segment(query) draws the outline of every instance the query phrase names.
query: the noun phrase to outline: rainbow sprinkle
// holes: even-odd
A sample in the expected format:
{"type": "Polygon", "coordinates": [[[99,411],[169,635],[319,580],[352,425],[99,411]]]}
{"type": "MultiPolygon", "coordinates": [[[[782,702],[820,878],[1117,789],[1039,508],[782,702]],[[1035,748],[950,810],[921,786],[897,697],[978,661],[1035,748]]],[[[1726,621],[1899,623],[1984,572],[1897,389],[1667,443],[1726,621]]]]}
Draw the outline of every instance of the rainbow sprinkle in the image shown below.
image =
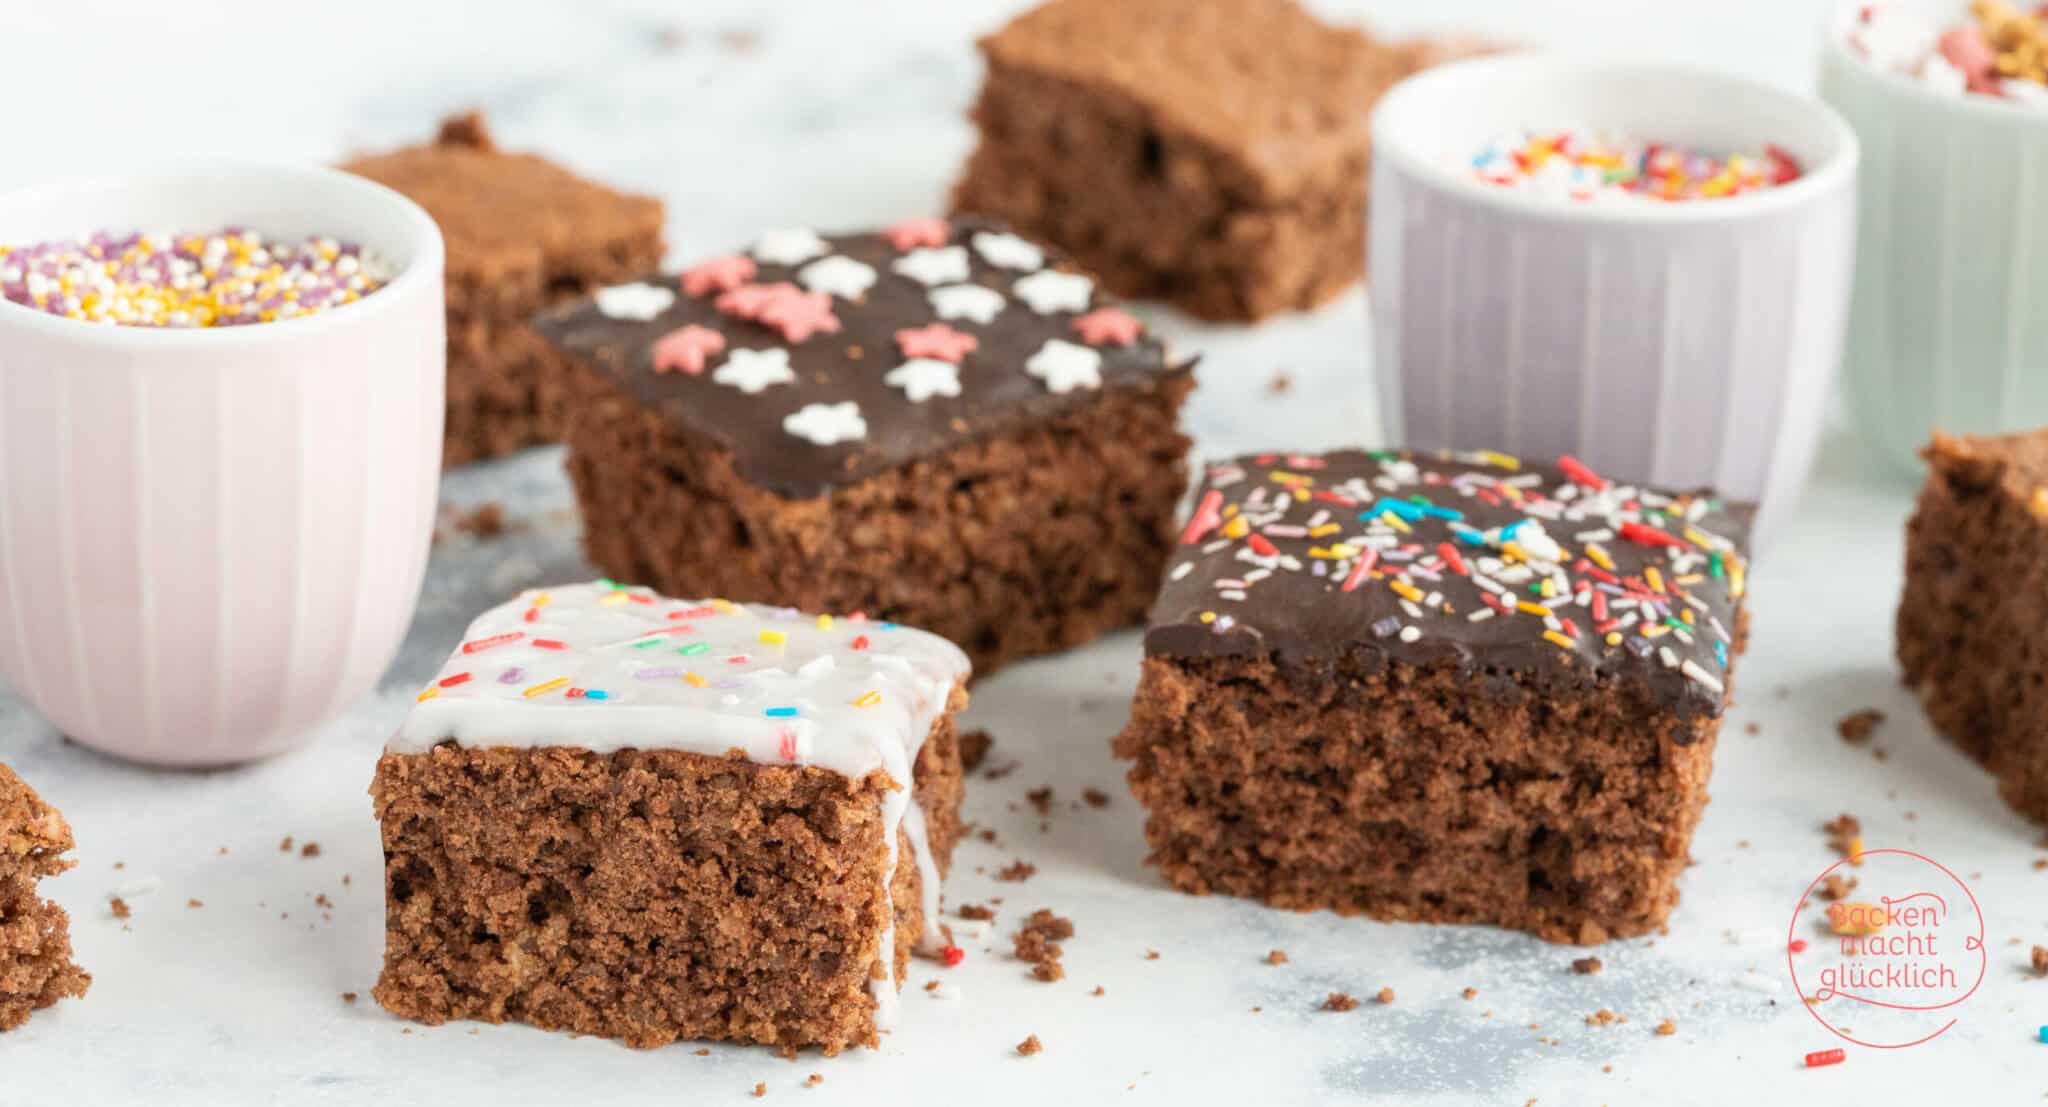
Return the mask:
{"type": "Polygon", "coordinates": [[[1801,177],[1800,162],[1778,146],[1766,145],[1761,152],[1717,156],[1680,146],[1632,140],[1565,128],[1553,131],[1515,133],[1498,137],[1470,156],[1469,167],[1474,181],[1553,199],[1574,202],[1631,201],[1686,202],[1734,197],[1783,185],[1801,177]]]}
{"type": "Polygon", "coordinates": [[[0,299],[80,321],[147,327],[190,328],[242,325],[299,318],[353,302],[382,288],[391,277],[386,265],[360,247],[323,236],[308,237],[303,243],[271,242],[254,230],[230,228],[211,234],[116,234],[99,231],[82,240],[61,240],[21,246],[0,245],[0,299]]]}

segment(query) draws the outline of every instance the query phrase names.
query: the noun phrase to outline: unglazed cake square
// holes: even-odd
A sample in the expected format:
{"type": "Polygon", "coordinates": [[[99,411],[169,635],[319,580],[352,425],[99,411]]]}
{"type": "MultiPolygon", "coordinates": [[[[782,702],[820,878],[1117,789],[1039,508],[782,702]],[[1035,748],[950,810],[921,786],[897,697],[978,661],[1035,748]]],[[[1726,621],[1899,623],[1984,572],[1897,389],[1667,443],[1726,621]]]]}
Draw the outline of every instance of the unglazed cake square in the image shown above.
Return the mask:
{"type": "Polygon", "coordinates": [[[2048,667],[2048,618],[2043,617],[2048,581],[2048,430],[2008,436],[1936,436],[1922,453],[1930,468],[1907,528],[1904,590],[1896,616],[1896,650],[1908,684],[1916,691],[1935,727],[1995,775],[2004,801],[2026,817],[2048,823],[2048,689],[2041,680],[2048,667]]]}
{"type": "Polygon", "coordinates": [[[825,1049],[876,1043],[895,1015],[898,989],[912,945],[935,934],[941,880],[960,830],[961,765],[952,716],[965,705],[968,659],[950,642],[898,624],[709,600],[672,600],[645,589],[598,582],[531,591],[477,619],[386,748],[372,788],[386,855],[387,952],[375,998],[391,1012],[432,1024],[459,1017],[608,1036],[649,1047],[688,1037],[825,1049]]]}
{"type": "Polygon", "coordinates": [[[541,315],[535,325],[581,369],[569,453],[591,560],[613,576],[649,581],[661,589],[895,618],[959,642],[983,674],[1007,660],[1076,646],[1103,632],[1140,621],[1173,536],[1172,510],[1186,483],[1178,410],[1192,383],[1191,370],[1061,255],[985,219],[915,219],[877,232],[829,235],[802,228],[767,231],[744,253],[701,260],[677,277],[654,274],[541,315]]]}
{"type": "Polygon", "coordinates": [[[1421,921],[1494,923],[1558,941],[1589,943],[1655,929],[1672,908],[1706,790],[1733,662],[1743,646],[1747,510],[1700,493],[1669,493],[1612,481],[1569,459],[1542,466],[1491,452],[1437,455],[1344,450],[1320,456],[1258,455],[1212,465],[1152,612],[1133,716],[1114,744],[1147,815],[1151,861],[1179,889],[1256,897],[1276,906],[1421,921]]]}
{"type": "Polygon", "coordinates": [[[1065,246],[1124,296],[1163,299],[1205,319],[1250,320],[1322,303],[1358,280],[1363,272],[1371,114],[1380,96],[1396,82],[1462,49],[1425,43],[1388,43],[1320,20],[1292,0],[1055,0],[1032,9],[980,42],[988,74],[972,114],[981,139],[953,193],[956,208],[1006,218],[1028,233],[1065,246]]]}
{"type": "Polygon", "coordinates": [[[0,1032],[17,1029],[39,1009],[50,1007],[60,999],[82,997],[92,978],[72,962],[68,914],[60,906],[39,896],[38,883],[75,865],[63,855],[73,847],[72,833],[64,818],[5,764],[0,764],[0,1032]]]}
{"type": "Polygon", "coordinates": [[[663,206],[657,199],[616,191],[535,155],[501,150],[478,113],[446,119],[433,142],[354,159],[342,168],[399,191],[427,210],[442,230],[446,245],[447,370],[444,466],[451,467],[562,439],[565,430],[567,397],[562,366],[528,322],[533,312],[654,267],[662,257],[663,206]]]}

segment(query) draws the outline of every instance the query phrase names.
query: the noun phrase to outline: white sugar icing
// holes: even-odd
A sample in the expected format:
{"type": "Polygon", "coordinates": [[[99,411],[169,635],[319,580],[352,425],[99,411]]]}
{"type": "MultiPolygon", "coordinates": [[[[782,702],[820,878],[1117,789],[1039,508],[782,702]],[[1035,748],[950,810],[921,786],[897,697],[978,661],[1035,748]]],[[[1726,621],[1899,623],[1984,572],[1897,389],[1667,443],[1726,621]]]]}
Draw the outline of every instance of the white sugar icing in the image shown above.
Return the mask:
{"type": "MultiPolygon", "coordinates": [[[[924,740],[971,669],[961,649],[930,633],[863,618],[808,615],[768,606],[670,599],[647,589],[599,582],[531,590],[477,618],[386,748],[393,753],[420,753],[448,741],[468,748],[570,746],[602,754],[625,749],[670,749],[719,757],[736,748],[758,764],[814,766],[855,780],[879,769],[901,785],[883,798],[883,832],[889,855],[881,883],[886,898],[895,869],[899,828],[908,838],[921,873],[926,942],[937,940],[939,881],[921,810],[911,801],[912,769],[924,740]]],[[[871,983],[878,1027],[892,1026],[899,1006],[894,977],[894,898],[880,956],[886,973],[871,983]]]]}

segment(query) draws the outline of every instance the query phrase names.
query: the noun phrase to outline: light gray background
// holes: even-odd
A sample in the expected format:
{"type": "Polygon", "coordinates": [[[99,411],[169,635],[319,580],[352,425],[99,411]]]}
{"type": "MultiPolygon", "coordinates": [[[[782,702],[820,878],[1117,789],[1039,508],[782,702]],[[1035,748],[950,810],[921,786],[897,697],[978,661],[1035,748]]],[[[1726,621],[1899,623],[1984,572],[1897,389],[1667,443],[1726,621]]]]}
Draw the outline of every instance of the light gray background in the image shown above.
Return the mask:
{"type": "MultiPolygon", "coordinates": [[[[1035,984],[1006,953],[1009,924],[954,971],[916,964],[902,1028],[877,1051],[785,1062],[757,1049],[642,1051],[508,1027],[413,1028],[339,993],[369,991],[381,954],[380,856],[365,790],[378,747],[468,617],[519,586],[586,575],[558,452],[544,451],[450,476],[446,504],[505,501],[522,528],[495,543],[455,537],[438,548],[413,634],[384,687],[302,753],[231,773],[169,774],[132,769],[71,746],[0,691],[0,753],[69,814],[80,840],[79,869],[49,887],[72,911],[79,958],[97,975],[93,991],[0,1040],[0,1103],[730,1102],[765,1081],[770,1095],[820,1103],[983,1102],[1768,1103],[1925,1090],[1961,1102],[2036,1103],[2043,1094],[2048,987],[2023,973],[2026,946],[2048,938],[2048,876],[2032,869],[2039,833],[1999,805],[1988,778],[1932,736],[1896,680],[1888,645],[1911,478],[1869,471],[1857,445],[1838,430],[1826,446],[1801,517],[1754,573],[1755,629],[1680,906],[1665,937],[1603,947],[1603,975],[1570,976],[1573,951],[1483,929],[1383,925],[1174,895],[1144,866],[1138,814],[1106,749],[1136,680],[1136,634],[1012,670],[977,687],[970,721],[997,734],[995,762],[1021,765],[1002,781],[973,781],[967,815],[1002,832],[1004,849],[969,842],[948,893],[956,903],[1006,897],[1005,919],[1048,905],[1076,921],[1063,984],[1035,984]],[[1801,1011],[1785,976],[1782,937],[1800,890],[1832,859],[1817,824],[1843,809],[1860,814],[1868,842],[1929,852],[1969,878],[1990,924],[1991,973],[1940,1043],[1904,1051],[1853,1050],[1844,1066],[1804,1072],[1799,1055],[1836,1044],[1801,1011]],[[1865,704],[1888,711],[1880,760],[1834,736],[1834,719],[1865,704]],[[1326,1015],[1315,1008],[1332,989],[1365,995],[1393,986],[1397,1004],[1326,1015]],[[1019,856],[1040,866],[1028,885],[996,884],[986,875],[1019,856]],[[1045,832],[1023,793],[1047,783],[1058,796],[1045,832]],[[940,974],[963,994],[956,1002],[928,999],[921,985],[940,974]],[[278,852],[284,834],[321,843],[315,860],[278,852]],[[1071,807],[1091,784],[1117,797],[1106,811],[1071,807]],[[1631,1021],[1598,1029],[1582,1019],[1603,1006],[1631,1021]],[[1029,1032],[1047,1043],[1030,1061],[1010,1051],[1029,1032]],[[111,918],[111,894],[129,895],[133,919],[111,918]],[[1260,961],[1275,946],[1293,958],[1277,969],[1260,961]]],[[[0,112],[0,186],[187,155],[322,159],[423,135],[447,109],[485,105],[502,140],[667,199],[677,257],[739,244],[765,225],[857,226],[935,210],[972,137],[962,117],[980,76],[970,39],[1000,23],[1008,6],[972,3],[502,3],[166,4],[0,0],[6,105],[0,112]]],[[[1158,328],[1206,356],[1188,419],[1205,454],[1374,440],[1364,294],[1355,291],[1325,310],[1248,329],[1200,327],[1161,313],[1158,328]]],[[[1701,63],[1808,89],[1821,6],[1812,0],[1376,3],[1319,6],[1396,31],[1451,30],[1701,63]]]]}

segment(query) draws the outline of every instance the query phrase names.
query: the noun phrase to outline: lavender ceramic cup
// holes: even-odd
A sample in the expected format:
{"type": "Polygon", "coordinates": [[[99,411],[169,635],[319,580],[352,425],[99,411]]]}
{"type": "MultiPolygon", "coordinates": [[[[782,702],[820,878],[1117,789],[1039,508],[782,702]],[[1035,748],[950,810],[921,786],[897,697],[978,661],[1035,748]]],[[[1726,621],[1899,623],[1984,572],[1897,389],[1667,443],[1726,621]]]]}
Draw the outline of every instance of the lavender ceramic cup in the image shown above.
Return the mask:
{"type": "Polygon", "coordinates": [[[81,323],[0,301],[0,674],[51,723],[78,741],[114,755],[164,766],[210,766],[244,761],[289,749],[376,684],[411,622],[427,555],[439,475],[445,365],[441,234],[424,211],[392,190],[328,169],[224,164],[112,179],[67,182],[0,196],[0,242],[27,244],[109,230],[207,231],[246,225],[276,239],[326,234],[374,249],[399,270],[389,284],[359,302],[298,320],[203,330],[164,330],[81,323]]]}
{"type": "Polygon", "coordinates": [[[1857,142],[1842,120],[1820,103],[1745,80],[1664,65],[1523,54],[1484,58],[1430,70],[1392,89],[1376,111],[1369,248],[1374,345],[1382,415],[1393,443],[1416,448],[1491,448],[1548,460],[1566,452],[1617,478],[1683,488],[1706,486],[1759,505],[1758,534],[1766,537],[1790,506],[1809,468],[1841,346],[1853,255],[1857,142]],[[1708,149],[1752,149],[1774,142],[1800,159],[1806,175],[1780,188],[1728,199],[1678,204],[1573,204],[1471,182],[1463,161],[1500,133],[1567,125],[1708,149]]]}

